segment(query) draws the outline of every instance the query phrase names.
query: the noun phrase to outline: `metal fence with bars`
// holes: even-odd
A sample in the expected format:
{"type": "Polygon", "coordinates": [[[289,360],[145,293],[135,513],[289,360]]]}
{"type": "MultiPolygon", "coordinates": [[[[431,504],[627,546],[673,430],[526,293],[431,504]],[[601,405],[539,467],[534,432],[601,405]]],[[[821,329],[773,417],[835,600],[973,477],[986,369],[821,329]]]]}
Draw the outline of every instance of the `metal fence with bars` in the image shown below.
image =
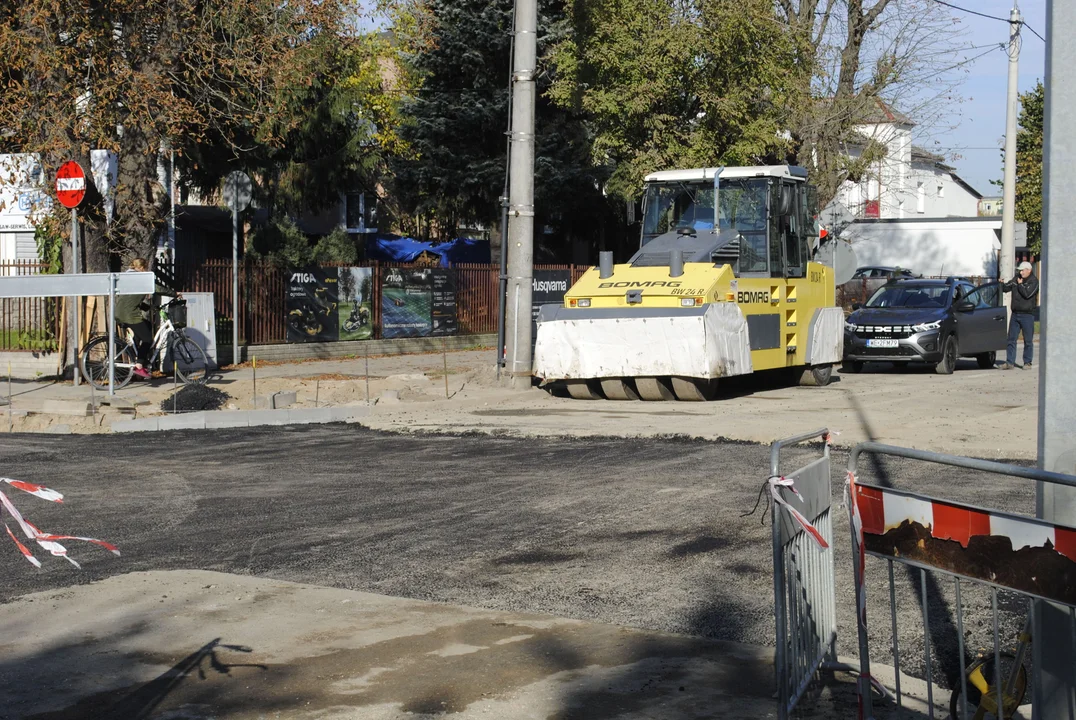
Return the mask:
{"type": "MultiPolygon", "coordinates": [[[[279,344],[286,342],[286,290],[291,270],[272,264],[248,259],[241,264],[239,276],[239,334],[241,342],[251,345],[279,344]]],[[[459,334],[493,333],[497,331],[499,266],[494,265],[459,264],[450,269],[456,274],[457,312],[459,334]]],[[[217,337],[224,342],[232,336],[232,265],[230,260],[209,260],[194,264],[159,265],[156,270],[164,283],[181,292],[213,292],[217,321],[217,337]]],[[[376,262],[347,264],[348,266],[373,268],[373,310],[374,338],[378,337],[381,324],[381,276],[385,267],[410,267],[398,264],[388,265],[376,262]]],[[[539,265],[536,270],[571,270],[573,282],[585,272],[586,266],[564,265],[539,265]]],[[[321,265],[325,267],[339,267],[345,265],[337,263],[321,265]]]]}
{"type": "MultiPolygon", "coordinates": [[[[961,720],[1027,719],[1024,695],[1029,687],[1038,687],[1035,663],[1027,663],[1036,600],[1044,600],[1068,613],[1076,624],[1076,530],[1043,520],[861,482],[856,474],[859,458],[865,453],[898,457],[982,472],[997,476],[1076,487],[1076,477],[1037,469],[867,442],[854,447],[847,462],[860,668],[858,687],[862,718],[875,718],[871,686],[871,635],[867,623],[866,581],[868,556],[879,559],[888,565],[889,619],[897,717],[907,694],[901,687],[901,657],[895,565],[904,567],[910,583],[919,587],[914,595],[921,614],[926,715],[961,720]],[[991,622],[977,622],[992,634],[993,645],[974,659],[967,654],[965,613],[986,603],[989,596],[991,622]],[[932,617],[928,588],[938,588],[937,577],[949,578],[955,591],[956,627],[944,633],[939,628],[951,619],[932,617]],[[959,667],[950,683],[950,698],[935,699],[934,662],[959,667]],[[1006,650],[999,618],[999,592],[1008,616],[1021,621],[1008,623],[1007,640],[1017,639],[1015,653],[1006,650]],[[955,634],[957,647],[932,647],[932,638],[947,638],[955,634]],[[946,654],[956,650],[956,663],[946,654]],[[1027,605],[1026,622],[1020,617],[1027,605]]],[[[1076,656],[1076,638],[1056,637],[1038,641],[1072,644],[1071,653],[1076,656]]],[[[1031,697],[1033,717],[1039,717],[1040,698],[1031,697]]]]}
{"type": "MultiPolygon", "coordinates": [[[[249,345],[281,344],[286,342],[286,298],[290,269],[270,263],[248,259],[241,263],[239,270],[239,336],[242,343],[249,345]]],[[[0,300],[0,350],[55,350],[63,325],[63,300],[59,298],[13,298],[0,300]]],[[[233,308],[232,264],[230,260],[211,259],[196,263],[157,264],[155,271],[162,284],[181,292],[213,292],[216,318],[216,335],[224,345],[232,338],[233,308]]],[[[456,274],[458,331],[461,335],[491,333],[497,331],[499,266],[495,265],[462,264],[450,268],[456,274]]],[[[380,337],[381,317],[381,280],[385,263],[371,262],[346,265],[373,268],[373,310],[374,338],[380,337]]],[[[0,263],[0,275],[23,275],[43,273],[47,266],[38,262],[0,263]]],[[[568,270],[573,283],[586,271],[587,265],[538,265],[535,270],[568,270]]],[[[338,267],[344,264],[323,264],[324,267],[338,267]]],[[[101,331],[97,324],[87,332],[101,331]]],[[[394,263],[391,267],[413,267],[394,263]]]]}
{"type": "MultiPolygon", "coordinates": [[[[55,351],[62,323],[63,299],[35,297],[31,298],[0,298],[0,350],[55,351]]],[[[38,261],[16,261],[0,263],[0,276],[14,276],[37,275],[46,271],[48,266],[38,261]]]]}

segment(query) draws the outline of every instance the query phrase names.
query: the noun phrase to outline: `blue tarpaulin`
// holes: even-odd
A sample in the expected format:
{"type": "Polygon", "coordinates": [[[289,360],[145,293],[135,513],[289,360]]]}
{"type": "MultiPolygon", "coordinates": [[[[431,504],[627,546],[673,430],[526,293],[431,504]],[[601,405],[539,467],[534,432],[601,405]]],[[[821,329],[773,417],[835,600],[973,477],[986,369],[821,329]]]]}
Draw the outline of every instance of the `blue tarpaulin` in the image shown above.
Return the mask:
{"type": "Polygon", "coordinates": [[[490,264],[491,260],[491,253],[489,241],[466,238],[458,238],[447,242],[437,243],[419,241],[412,238],[389,235],[382,235],[366,240],[366,259],[392,263],[411,263],[425,251],[440,255],[442,268],[462,263],[490,264]]]}

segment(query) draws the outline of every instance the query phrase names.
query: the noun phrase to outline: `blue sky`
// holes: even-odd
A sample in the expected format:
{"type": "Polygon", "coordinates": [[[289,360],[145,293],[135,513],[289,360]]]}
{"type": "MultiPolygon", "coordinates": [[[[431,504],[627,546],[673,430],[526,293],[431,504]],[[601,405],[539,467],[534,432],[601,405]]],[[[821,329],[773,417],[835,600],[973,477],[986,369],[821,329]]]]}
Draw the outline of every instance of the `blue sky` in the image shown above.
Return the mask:
{"type": "MultiPolygon", "coordinates": [[[[965,99],[948,112],[948,124],[956,127],[952,130],[932,133],[930,138],[917,138],[917,143],[947,156],[962,178],[985,195],[1000,194],[1000,190],[988,182],[1002,177],[1001,151],[993,149],[1003,147],[1005,126],[1005,103],[1008,66],[1007,56],[1001,50],[987,54],[968,66],[964,81],[956,92],[965,99]]],[[[1032,88],[1038,79],[1044,79],[1045,44],[1025,28],[1019,64],[1019,91],[1024,92],[1032,88]]],[[[959,17],[966,32],[965,40],[971,45],[984,45],[991,42],[1006,42],[1008,37],[1008,24],[953,10],[953,15],[959,17]]],[[[953,4],[1007,19],[1013,0],[948,0],[953,4]]],[[[1046,36],[1045,0],[1022,0],[1020,9],[1026,23],[1044,37],[1046,36]]],[[[971,56],[982,51],[972,51],[971,56]]]]}

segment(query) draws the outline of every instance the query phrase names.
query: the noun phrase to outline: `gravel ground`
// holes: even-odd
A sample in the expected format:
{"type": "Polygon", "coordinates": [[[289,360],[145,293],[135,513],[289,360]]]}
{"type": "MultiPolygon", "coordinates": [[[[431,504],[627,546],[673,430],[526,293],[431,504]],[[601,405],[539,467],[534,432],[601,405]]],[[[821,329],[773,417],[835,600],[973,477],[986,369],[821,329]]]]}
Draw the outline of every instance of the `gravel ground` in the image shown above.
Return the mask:
{"type": "MultiPolygon", "coordinates": [[[[0,439],[4,475],[46,484],[66,494],[60,507],[20,494],[16,504],[42,529],[102,537],[119,544],[124,554],[119,558],[79,545],[72,554],[85,564],[81,573],[55,558],[36,571],[9,546],[0,602],[33,591],[65,587],[131,571],[195,568],[290,580],[484,608],[543,613],[764,645],[773,645],[772,580],[768,526],[740,515],[752,508],[768,469],[768,446],[678,439],[527,439],[485,436],[397,435],[338,425],[156,434],[136,437],[11,435],[0,439]]],[[[865,461],[860,479],[1029,514],[1034,502],[1031,484],[899,460],[865,461]]],[[[934,676],[940,683],[956,674],[953,580],[930,574],[926,587],[935,649],[934,676]]],[[[840,653],[856,655],[851,567],[846,511],[837,508],[834,521],[840,653]]],[[[901,567],[896,568],[902,670],[921,676],[923,648],[918,588],[901,567]]],[[[884,563],[871,560],[868,567],[872,657],[891,664],[888,588],[884,563]]],[[[970,650],[991,645],[990,594],[964,586],[964,624],[970,650]]],[[[1024,603],[1001,597],[1003,635],[1011,641],[1023,620],[1024,603]]],[[[844,453],[834,451],[834,498],[842,493],[844,453]]],[[[818,451],[817,447],[797,449],[789,464],[818,451]]]]}

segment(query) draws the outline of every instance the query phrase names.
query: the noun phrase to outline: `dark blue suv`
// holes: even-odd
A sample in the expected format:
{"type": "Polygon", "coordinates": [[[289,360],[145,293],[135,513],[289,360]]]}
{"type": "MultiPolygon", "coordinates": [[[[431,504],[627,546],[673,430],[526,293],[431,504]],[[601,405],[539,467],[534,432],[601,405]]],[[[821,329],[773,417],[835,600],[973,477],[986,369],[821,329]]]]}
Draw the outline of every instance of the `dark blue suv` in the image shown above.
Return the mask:
{"type": "Polygon", "coordinates": [[[856,307],[846,320],[844,338],[844,371],[859,372],[865,362],[889,362],[901,364],[920,362],[934,364],[937,373],[949,374],[954,371],[959,357],[974,357],[982,369],[994,367],[997,352],[1006,346],[1006,311],[1002,305],[1000,283],[992,282],[977,286],[962,278],[951,278],[943,280],[905,279],[891,281],[873,293],[864,306],[856,307]]]}

